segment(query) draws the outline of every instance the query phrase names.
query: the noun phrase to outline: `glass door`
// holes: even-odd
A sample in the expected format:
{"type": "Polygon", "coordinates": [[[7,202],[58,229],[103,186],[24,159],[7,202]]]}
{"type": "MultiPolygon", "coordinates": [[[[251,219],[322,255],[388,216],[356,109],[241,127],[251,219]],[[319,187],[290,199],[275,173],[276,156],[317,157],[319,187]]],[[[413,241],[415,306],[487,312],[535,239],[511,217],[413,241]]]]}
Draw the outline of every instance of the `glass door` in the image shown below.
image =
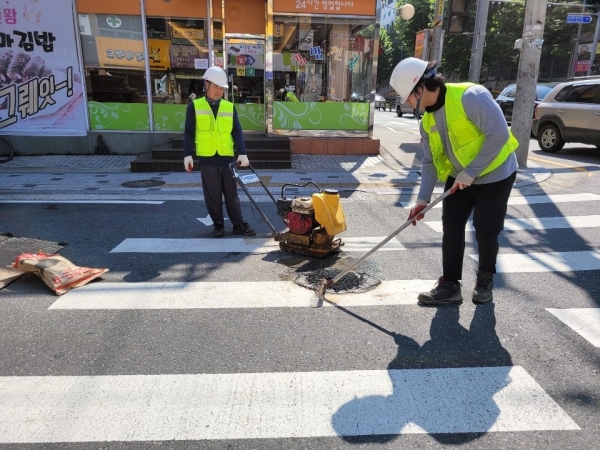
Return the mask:
{"type": "Polygon", "coordinates": [[[265,88],[264,77],[265,55],[265,39],[255,39],[226,37],[227,70],[231,88],[228,92],[228,99],[234,103],[243,131],[258,131],[265,132],[265,88]]]}

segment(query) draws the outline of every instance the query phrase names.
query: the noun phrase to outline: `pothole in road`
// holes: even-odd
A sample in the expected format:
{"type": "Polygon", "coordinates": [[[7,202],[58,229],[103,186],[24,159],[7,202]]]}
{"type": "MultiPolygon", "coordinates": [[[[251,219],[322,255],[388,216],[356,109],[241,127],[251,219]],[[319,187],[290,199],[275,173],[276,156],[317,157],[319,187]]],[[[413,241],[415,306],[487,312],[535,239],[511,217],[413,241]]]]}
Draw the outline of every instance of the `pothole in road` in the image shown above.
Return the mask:
{"type": "MultiPolygon", "coordinates": [[[[353,272],[351,271],[342,276],[339,281],[327,289],[339,294],[354,293],[363,293],[373,289],[380,284],[380,280],[372,276],[362,273],[353,272]]],[[[321,285],[323,280],[331,280],[342,272],[342,269],[325,268],[301,273],[294,279],[295,283],[303,287],[313,290],[318,289],[321,285]]]]}

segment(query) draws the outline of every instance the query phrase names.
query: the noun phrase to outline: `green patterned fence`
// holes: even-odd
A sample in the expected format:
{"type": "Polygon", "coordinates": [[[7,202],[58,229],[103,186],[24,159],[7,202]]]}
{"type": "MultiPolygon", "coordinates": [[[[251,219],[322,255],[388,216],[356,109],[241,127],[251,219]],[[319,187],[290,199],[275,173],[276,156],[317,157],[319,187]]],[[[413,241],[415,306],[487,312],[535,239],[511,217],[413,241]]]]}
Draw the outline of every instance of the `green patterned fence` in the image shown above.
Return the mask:
{"type": "Polygon", "coordinates": [[[187,104],[153,104],[154,128],[155,131],[184,132],[186,114],[187,104]]]}
{"type": "Polygon", "coordinates": [[[131,103],[101,102],[89,101],[88,107],[90,122],[90,126],[92,130],[119,130],[150,131],[148,107],[147,103],[131,103]]]}
{"type": "Polygon", "coordinates": [[[242,129],[248,131],[252,130],[259,131],[265,131],[265,111],[264,104],[241,104],[235,104],[235,106],[240,122],[242,129]]]}
{"type": "Polygon", "coordinates": [[[334,103],[322,102],[274,102],[273,107],[273,128],[281,130],[368,130],[369,107],[369,103],[346,103],[338,102],[334,103]]]}

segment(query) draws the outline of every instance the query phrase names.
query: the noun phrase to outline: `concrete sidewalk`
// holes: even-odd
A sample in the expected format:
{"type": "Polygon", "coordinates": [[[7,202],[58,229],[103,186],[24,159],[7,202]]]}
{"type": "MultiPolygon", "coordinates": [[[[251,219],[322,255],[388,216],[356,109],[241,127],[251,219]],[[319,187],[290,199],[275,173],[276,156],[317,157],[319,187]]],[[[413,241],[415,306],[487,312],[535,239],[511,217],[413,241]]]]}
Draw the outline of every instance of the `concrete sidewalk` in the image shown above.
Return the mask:
{"type": "MultiPolygon", "coordinates": [[[[107,156],[85,155],[16,156],[11,162],[0,165],[0,193],[7,201],[25,196],[32,198],[43,197],[53,192],[56,200],[74,195],[111,195],[120,198],[144,195],[154,198],[197,197],[201,190],[200,174],[183,172],[163,173],[130,173],[129,164],[137,156],[121,155],[107,156]]],[[[292,155],[293,169],[261,170],[256,173],[274,196],[279,196],[282,187],[287,184],[303,184],[312,182],[323,188],[330,188],[342,191],[362,191],[385,195],[414,195],[421,181],[418,168],[406,168],[390,162],[383,155],[375,156],[292,155]]],[[[537,183],[548,177],[548,172],[535,166],[518,172],[516,187],[537,183]]],[[[258,182],[246,186],[251,195],[268,197],[263,187],[258,182]]],[[[285,191],[291,195],[314,191],[314,186],[310,185],[305,188],[287,186],[285,191]]],[[[248,171],[240,171],[240,175],[251,173],[248,171]]]]}
{"type": "MultiPolygon", "coordinates": [[[[49,193],[62,194],[66,197],[72,194],[101,194],[132,197],[145,193],[155,196],[197,196],[202,187],[199,172],[192,173],[180,172],[132,173],[129,165],[138,155],[42,155],[38,156],[16,156],[10,161],[0,165],[0,193],[6,198],[40,195],[40,197],[49,193]]],[[[420,137],[417,130],[407,128],[396,133],[381,132],[381,154],[377,156],[355,155],[308,155],[292,154],[292,169],[258,170],[257,175],[274,195],[278,196],[283,186],[290,183],[295,184],[316,183],[319,187],[337,189],[341,191],[366,191],[379,194],[414,194],[420,183],[418,157],[414,150],[419,146],[420,137]]],[[[538,183],[548,177],[548,172],[532,164],[529,168],[519,171],[516,185],[521,186],[538,183]]],[[[259,182],[246,186],[252,195],[267,195],[259,182]]],[[[286,191],[291,194],[314,190],[314,185],[306,188],[286,187],[286,191]]],[[[251,173],[240,170],[240,174],[251,173]]]]}

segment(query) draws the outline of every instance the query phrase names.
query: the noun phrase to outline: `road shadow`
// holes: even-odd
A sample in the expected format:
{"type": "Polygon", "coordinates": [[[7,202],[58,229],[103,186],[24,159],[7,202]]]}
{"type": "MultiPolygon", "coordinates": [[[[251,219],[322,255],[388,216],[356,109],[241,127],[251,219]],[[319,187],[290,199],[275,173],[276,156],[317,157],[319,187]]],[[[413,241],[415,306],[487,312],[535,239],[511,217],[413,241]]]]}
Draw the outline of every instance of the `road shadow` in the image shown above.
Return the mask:
{"type": "Polygon", "coordinates": [[[355,399],[342,406],[332,417],[332,425],[337,434],[345,441],[352,444],[385,443],[400,438],[401,434],[426,433],[442,444],[460,444],[472,441],[482,436],[496,423],[500,411],[493,396],[507,386],[510,381],[508,375],[512,365],[511,356],[501,343],[495,331],[496,320],[493,303],[477,306],[468,330],[460,324],[460,310],[458,306],[439,307],[430,326],[430,340],[420,346],[414,339],[401,334],[386,332],[394,338],[398,353],[387,367],[392,387],[391,395],[373,395],[355,399]],[[471,378],[476,371],[464,369],[478,367],[477,375],[481,380],[471,378]],[[478,386],[472,390],[467,386],[478,386]]]}

